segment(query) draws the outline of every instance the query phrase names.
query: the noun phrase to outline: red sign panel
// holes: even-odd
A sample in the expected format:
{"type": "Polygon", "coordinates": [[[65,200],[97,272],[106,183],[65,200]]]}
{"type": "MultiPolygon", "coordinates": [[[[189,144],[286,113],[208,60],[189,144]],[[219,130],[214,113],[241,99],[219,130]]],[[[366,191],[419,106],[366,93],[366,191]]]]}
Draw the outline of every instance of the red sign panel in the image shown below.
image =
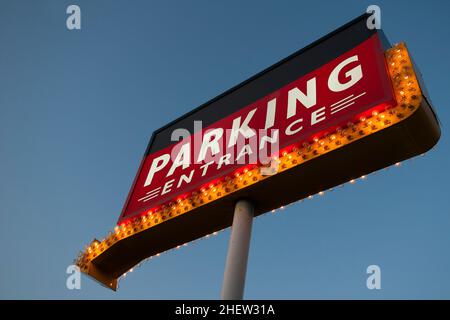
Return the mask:
{"type": "Polygon", "coordinates": [[[244,168],[253,163],[267,163],[273,155],[295,143],[310,140],[347,123],[377,108],[396,104],[387,72],[382,48],[377,34],[375,34],[351,50],[309,73],[251,104],[204,128],[198,129],[194,135],[186,136],[180,141],[179,137],[184,131],[174,132],[174,142],[170,146],[146,156],[139,171],[125,207],[120,218],[119,223],[132,217],[184,197],[190,193],[244,168]]]}

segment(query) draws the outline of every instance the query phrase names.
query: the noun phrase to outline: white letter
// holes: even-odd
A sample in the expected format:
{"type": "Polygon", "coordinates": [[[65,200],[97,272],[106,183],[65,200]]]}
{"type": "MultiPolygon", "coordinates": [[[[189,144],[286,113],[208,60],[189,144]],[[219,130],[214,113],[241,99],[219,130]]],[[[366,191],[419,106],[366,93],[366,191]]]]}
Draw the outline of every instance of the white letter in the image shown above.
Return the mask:
{"type": "Polygon", "coordinates": [[[328,80],[328,86],[331,91],[338,92],[343,91],[349,88],[359,81],[363,76],[362,72],[361,65],[358,65],[352,69],[345,73],[345,76],[351,79],[345,83],[340,83],[338,77],[341,70],[347,65],[352,62],[358,61],[358,57],[359,56],[355,55],[343,61],[337,66],[335,68],[331,73],[328,80]]]}
{"type": "Polygon", "coordinates": [[[236,159],[236,163],[241,164],[245,164],[245,158],[244,161],[239,161],[240,158],[248,154],[249,155],[251,155],[253,152],[250,146],[249,145],[245,145],[241,150],[238,155],[236,159]]]}
{"type": "Polygon", "coordinates": [[[371,274],[368,278],[366,282],[367,288],[371,290],[374,289],[381,289],[381,270],[379,266],[377,265],[371,265],[367,267],[367,274],[371,274]]]}
{"type": "Polygon", "coordinates": [[[316,104],[316,79],[315,77],[307,81],[307,93],[306,95],[296,87],[288,91],[288,104],[287,119],[291,118],[291,117],[296,115],[297,101],[300,101],[306,108],[310,108],[316,104]]]}
{"type": "Polygon", "coordinates": [[[228,148],[236,144],[237,138],[240,132],[245,138],[249,138],[255,135],[254,131],[248,126],[249,121],[250,121],[257,109],[258,108],[255,108],[248,113],[243,123],[241,124],[240,125],[241,120],[241,116],[233,120],[232,128],[228,144],[228,148]]]}
{"type": "Polygon", "coordinates": [[[182,183],[183,182],[190,183],[192,179],[194,171],[196,170],[194,169],[192,169],[189,175],[190,176],[187,176],[184,174],[181,176],[177,185],[177,188],[179,188],[182,183]]]}
{"type": "Polygon", "coordinates": [[[166,166],[170,159],[170,158],[169,154],[164,154],[154,159],[148,173],[144,186],[145,187],[151,184],[154,174],[159,171],[166,166]]]}
{"type": "Polygon", "coordinates": [[[217,128],[206,132],[203,137],[203,141],[200,150],[197,162],[200,163],[205,159],[207,151],[210,147],[212,155],[216,154],[220,152],[220,147],[218,143],[223,134],[223,129],[221,128],[217,128]],[[215,137],[210,141],[211,137],[211,136],[215,137]]]}
{"type": "MultiPolygon", "coordinates": [[[[278,135],[279,131],[278,129],[274,129],[273,131],[272,129],[273,136],[265,135],[260,139],[260,144],[259,148],[260,150],[264,148],[265,147],[265,143],[268,142],[271,144],[277,143],[278,146],[278,135]]],[[[262,131],[261,129],[260,132],[262,131]]],[[[260,135],[261,137],[261,134],[260,135]]]]}
{"type": "Polygon", "coordinates": [[[223,164],[227,165],[231,164],[230,163],[231,154],[227,154],[221,157],[220,158],[218,163],[217,170],[221,168],[223,164]]]}
{"type": "Polygon", "coordinates": [[[175,180],[173,179],[171,180],[169,180],[165,183],[163,188],[161,192],[161,195],[163,195],[171,191],[171,186],[172,188],[173,183],[175,180]]]}
{"type": "Polygon", "coordinates": [[[319,122],[324,120],[325,118],[325,107],[323,107],[316,110],[317,111],[312,112],[311,117],[311,125],[313,125],[319,122]]]}
{"type": "Polygon", "coordinates": [[[276,98],[274,98],[267,103],[267,110],[266,115],[265,128],[263,129],[268,129],[274,125],[275,116],[276,106],[276,98]]]}
{"type": "Polygon", "coordinates": [[[77,29],[81,29],[81,10],[79,6],[77,5],[69,5],[66,10],[67,15],[68,14],[72,14],[67,18],[66,23],[66,25],[69,30],[77,29]]]}
{"type": "Polygon", "coordinates": [[[190,166],[190,143],[185,143],[187,144],[182,145],[167,175],[165,176],[167,177],[173,174],[173,173],[177,167],[182,166],[183,170],[190,166]]]}
{"type": "Polygon", "coordinates": [[[293,122],[287,127],[285,131],[286,135],[292,135],[302,130],[303,128],[303,126],[301,126],[297,129],[296,130],[292,130],[292,126],[298,123],[300,123],[304,120],[301,118],[297,120],[296,120],[293,122]]]}
{"type": "Polygon", "coordinates": [[[214,161],[210,161],[210,162],[203,164],[205,165],[200,166],[201,169],[203,169],[202,174],[203,177],[207,172],[209,166],[214,163],[214,161]]]}

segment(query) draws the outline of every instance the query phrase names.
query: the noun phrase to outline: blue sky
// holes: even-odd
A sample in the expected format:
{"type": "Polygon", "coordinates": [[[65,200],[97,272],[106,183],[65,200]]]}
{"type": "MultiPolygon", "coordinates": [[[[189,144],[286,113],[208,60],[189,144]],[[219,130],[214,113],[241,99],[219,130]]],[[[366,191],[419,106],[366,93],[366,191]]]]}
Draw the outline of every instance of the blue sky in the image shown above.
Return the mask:
{"type": "MultiPolygon", "coordinates": [[[[95,237],[101,237],[114,227],[152,131],[324,35],[364,12],[370,1],[87,1],[22,1],[0,0],[0,251],[0,298],[63,299],[219,299],[229,235],[229,230],[211,238],[163,255],[143,265],[120,283],[119,291],[114,293],[83,276],[81,290],[67,290],[65,270],[81,248],[95,237]],[[82,31],[67,31],[65,22],[67,5],[77,3],[82,9],[82,31]]],[[[382,27],[391,42],[405,41],[421,70],[442,125],[442,137],[436,148],[424,156],[369,176],[365,181],[339,188],[320,197],[290,206],[274,215],[269,214],[254,220],[245,296],[249,299],[371,299],[450,298],[450,199],[448,189],[450,152],[448,139],[450,115],[448,105],[450,54],[448,14],[450,7],[449,1],[378,1],[382,11],[382,27]],[[372,264],[380,265],[382,274],[382,290],[368,290],[366,286],[366,267],[372,264]]]]}

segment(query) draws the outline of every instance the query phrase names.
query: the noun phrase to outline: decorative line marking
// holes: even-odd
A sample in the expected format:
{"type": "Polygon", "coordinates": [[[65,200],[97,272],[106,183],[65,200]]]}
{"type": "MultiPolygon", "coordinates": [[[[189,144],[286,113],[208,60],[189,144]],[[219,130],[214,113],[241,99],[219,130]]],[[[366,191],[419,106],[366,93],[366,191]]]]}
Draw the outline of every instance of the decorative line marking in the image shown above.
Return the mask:
{"type": "Polygon", "coordinates": [[[145,196],[141,198],[137,200],[145,202],[154,198],[158,195],[158,193],[161,188],[162,187],[158,187],[158,188],[152,190],[146,193],[146,196],[145,196]]]}
{"type": "Polygon", "coordinates": [[[349,106],[354,104],[356,99],[366,94],[366,92],[364,92],[354,97],[351,95],[335,103],[330,106],[332,111],[331,110],[331,114],[333,114],[346,108],[349,106]]]}
{"type": "Polygon", "coordinates": [[[350,103],[346,104],[345,104],[339,108],[336,109],[332,111],[331,110],[331,114],[333,114],[342,110],[355,103],[355,101],[351,101],[350,103]]]}
{"type": "Polygon", "coordinates": [[[354,96],[354,94],[352,94],[347,97],[338,101],[333,104],[330,105],[330,107],[336,106],[335,105],[345,101],[346,100],[354,96]]]}

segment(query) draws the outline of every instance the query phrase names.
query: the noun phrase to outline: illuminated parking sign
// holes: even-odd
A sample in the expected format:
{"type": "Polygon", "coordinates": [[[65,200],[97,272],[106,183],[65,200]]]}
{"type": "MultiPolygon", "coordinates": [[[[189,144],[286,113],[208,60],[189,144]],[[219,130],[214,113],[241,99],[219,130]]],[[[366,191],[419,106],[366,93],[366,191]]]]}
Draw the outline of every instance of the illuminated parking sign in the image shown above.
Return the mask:
{"type": "Polygon", "coordinates": [[[155,132],[152,137],[114,231],[101,241],[95,240],[78,258],[77,263],[83,271],[114,290],[117,286],[117,278],[144,259],[231,226],[234,203],[240,199],[250,199],[255,206],[254,214],[259,215],[424,152],[431,148],[439,138],[441,131],[404,44],[390,46],[381,30],[366,28],[366,15],[360,17],[155,132]],[[189,132],[181,141],[174,141],[173,132],[189,132]],[[202,127],[196,126],[200,120],[202,127]]]}
{"type": "Polygon", "coordinates": [[[321,136],[327,131],[331,132],[338,126],[344,127],[348,121],[355,121],[357,116],[373,108],[380,109],[396,104],[385,64],[383,49],[378,35],[374,34],[362,43],[311,72],[300,76],[295,80],[222,118],[178,144],[174,143],[154,152],[150,152],[145,158],[128,202],[122,215],[121,221],[179,199],[189,198],[191,192],[198,191],[218,179],[238,173],[243,166],[264,162],[259,158],[271,155],[271,146],[274,142],[282,149],[299,142],[309,141],[316,136],[321,136]]]}

